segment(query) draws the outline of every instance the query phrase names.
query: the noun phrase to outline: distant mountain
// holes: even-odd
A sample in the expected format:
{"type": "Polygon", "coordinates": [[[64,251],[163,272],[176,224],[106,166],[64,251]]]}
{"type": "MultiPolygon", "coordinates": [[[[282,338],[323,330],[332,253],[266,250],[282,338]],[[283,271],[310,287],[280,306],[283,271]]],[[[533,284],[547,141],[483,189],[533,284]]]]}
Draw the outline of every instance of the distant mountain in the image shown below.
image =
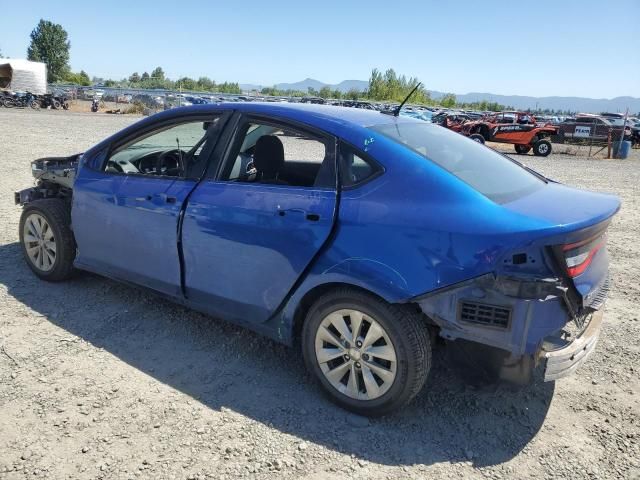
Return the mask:
{"type": "Polygon", "coordinates": [[[307,78],[299,82],[291,83],[280,83],[275,85],[276,88],[280,90],[290,90],[307,91],[309,87],[311,87],[316,90],[318,90],[328,84],[326,84],[317,80],[309,78],[307,78]]]}
{"type": "MultiPolygon", "coordinates": [[[[360,91],[366,90],[368,87],[368,81],[354,80],[345,80],[335,85],[327,84],[311,78],[306,78],[308,79],[293,83],[280,83],[275,85],[275,88],[282,90],[290,90],[307,92],[309,87],[311,87],[315,90],[320,90],[323,86],[328,86],[333,90],[338,90],[345,93],[353,89],[360,91]]],[[[240,88],[244,91],[259,91],[266,86],[263,85],[247,84],[240,84],[240,88]]]]}
{"type": "MultiPolygon", "coordinates": [[[[609,99],[595,99],[580,97],[562,97],[558,96],[540,97],[471,92],[466,94],[456,94],[456,99],[462,103],[470,103],[485,100],[489,102],[495,102],[518,109],[547,109],[597,113],[602,112],[624,112],[628,107],[631,114],[640,112],[640,98],[626,96],[609,99]]],[[[368,82],[361,80],[345,80],[337,84],[327,84],[311,78],[307,78],[299,82],[275,84],[276,88],[282,90],[294,90],[306,92],[310,86],[317,91],[327,85],[333,90],[338,90],[344,93],[352,89],[362,91],[368,89],[368,82]]],[[[261,90],[264,86],[248,84],[240,84],[243,91],[261,90]]],[[[438,99],[443,97],[446,93],[437,91],[430,91],[432,98],[438,99]]]]}
{"type": "Polygon", "coordinates": [[[369,82],[360,80],[344,80],[338,84],[329,86],[334,90],[338,90],[344,93],[352,90],[363,91],[369,89],[369,82]]]}
{"type": "Polygon", "coordinates": [[[240,89],[244,92],[259,91],[264,87],[262,85],[252,84],[239,84],[240,89]]]}
{"type": "MultiPolygon", "coordinates": [[[[537,109],[568,110],[578,112],[590,112],[594,113],[607,112],[624,112],[628,107],[631,114],[640,112],[640,98],[626,96],[609,99],[595,99],[580,97],[562,97],[558,96],[542,97],[523,96],[513,95],[503,95],[488,93],[471,92],[467,94],[456,94],[457,101],[461,103],[470,103],[485,100],[489,102],[496,102],[500,104],[510,106],[516,109],[537,109]]],[[[435,99],[441,98],[445,93],[432,91],[431,96],[435,99]]]]}

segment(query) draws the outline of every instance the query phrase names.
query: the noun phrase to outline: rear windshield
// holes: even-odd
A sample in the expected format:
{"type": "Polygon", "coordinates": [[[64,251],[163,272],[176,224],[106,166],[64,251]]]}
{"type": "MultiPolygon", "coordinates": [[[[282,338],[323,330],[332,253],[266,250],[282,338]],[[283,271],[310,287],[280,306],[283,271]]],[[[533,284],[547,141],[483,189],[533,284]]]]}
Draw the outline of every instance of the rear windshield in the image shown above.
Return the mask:
{"type": "Polygon", "coordinates": [[[543,179],[527,170],[517,162],[459,134],[437,125],[426,123],[399,123],[376,125],[369,128],[380,133],[409,148],[453,174],[493,201],[499,203],[506,203],[528,194],[542,187],[546,183],[543,179]]]}

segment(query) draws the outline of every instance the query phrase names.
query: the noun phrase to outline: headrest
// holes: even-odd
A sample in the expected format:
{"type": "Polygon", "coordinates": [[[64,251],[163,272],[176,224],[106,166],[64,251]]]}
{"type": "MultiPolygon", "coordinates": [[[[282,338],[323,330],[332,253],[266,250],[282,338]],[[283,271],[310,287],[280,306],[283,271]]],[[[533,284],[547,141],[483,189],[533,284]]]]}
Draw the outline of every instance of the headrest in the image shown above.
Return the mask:
{"type": "Polygon", "coordinates": [[[284,163],[284,148],[280,139],[273,135],[264,135],[259,138],[255,144],[253,157],[254,167],[264,176],[275,176],[281,169],[284,163]]]}

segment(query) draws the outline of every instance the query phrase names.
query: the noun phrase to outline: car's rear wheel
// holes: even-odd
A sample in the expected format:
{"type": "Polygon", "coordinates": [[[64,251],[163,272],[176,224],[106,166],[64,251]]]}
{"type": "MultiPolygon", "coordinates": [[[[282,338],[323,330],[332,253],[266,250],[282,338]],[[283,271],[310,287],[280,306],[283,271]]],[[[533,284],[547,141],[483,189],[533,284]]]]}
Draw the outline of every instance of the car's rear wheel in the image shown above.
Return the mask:
{"type": "Polygon", "coordinates": [[[546,140],[539,140],[533,144],[533,149],[534,155],[539,156],[545,157],[549,155],[552,151],[552,147],[550,142],[546,140]]]}
{"type": "Polygon", "coordinates": [[[60,109],[62,105],[61,104],[58,100],[53,100],[52,104],[52,108],[55,109],[60,109]]]}
{"type": "Polygon", "coordinates": [[[485,139],[484,136],[478,133],[476,133],[469,136],[470,139],[475,141],[478,143],[484,144],[485,143],[485,139]]]}
{"type": "Polygon", "coordinates": [[[39,278],[49,281],[60,281],[68,279],[73,274],[73,262],[75,258],[76,246],[70,226],[70,209],[65,201],[57,199],[42,199],[33,201],[25,206],[21,216],[19,228],[20,241],[25,259],[30,268],[39,278]]]}
{"type": "Polygon", "coordinates": [[[419,316],[412,310],[389,304],[378,298],[358,290],[340,289],[324,295],[313,304],[304,323],[302,335],[302,346],[305,363],[332,400],[344,408],[364,416],[380,416],[395,410],[407,403],[420,391],[426,380],[430,368],[431,349],[427,328],[419,316]]]}
{"type": "Polygon", "coordinates": [[[515,151],[519,154],[524,154],[528,153],[531,149],[531,146],[527,145],[515,145],[515,151]]]}

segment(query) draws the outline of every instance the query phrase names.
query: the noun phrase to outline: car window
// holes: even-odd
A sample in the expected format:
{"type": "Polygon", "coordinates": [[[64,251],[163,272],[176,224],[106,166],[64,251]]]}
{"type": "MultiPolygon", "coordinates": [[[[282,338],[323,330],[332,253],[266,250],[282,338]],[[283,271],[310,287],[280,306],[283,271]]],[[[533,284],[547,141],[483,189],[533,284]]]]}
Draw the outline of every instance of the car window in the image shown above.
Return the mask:
{"type": "Polygon", "coordinates": [[[291,127],[268,123],[248,122],[239,128],[229,160],[222,172],[219,180],[246,183],[261,183],[275,185],[305,187],[335,187],[335,155],[332,141],[291,127]]]}
{"type": "Polygon", "coordinates": [[[468,184],[479,192],[497,203],[508,202],[534,191],[543,186],[545,182],[541,178],[527,170],[518,163],[500,154],[489,148],[442,127],[426,123],[408,123],[399,122],[368,127],[403,145],[438,165],[468,184]]]}
{"type": "Polygon", "coordinates": [[[360,184],[371,178],[383,169],[376,163],[354,148],[343,143],[340,146],[340,161],[341,181],[343,186],[347,187],[360,184]]]}
{"type": "Polygon", "coordinates": [[[207,132],[218,125],[220,117],[216,117],[209,120],[193,120],[165,126],[142,135],[116,149],[106,161],[103,168],[107,172],[112,173],[180,177],[198,177],[206,165],[206,159],[200,158],[206,146],[207,132]]]}

